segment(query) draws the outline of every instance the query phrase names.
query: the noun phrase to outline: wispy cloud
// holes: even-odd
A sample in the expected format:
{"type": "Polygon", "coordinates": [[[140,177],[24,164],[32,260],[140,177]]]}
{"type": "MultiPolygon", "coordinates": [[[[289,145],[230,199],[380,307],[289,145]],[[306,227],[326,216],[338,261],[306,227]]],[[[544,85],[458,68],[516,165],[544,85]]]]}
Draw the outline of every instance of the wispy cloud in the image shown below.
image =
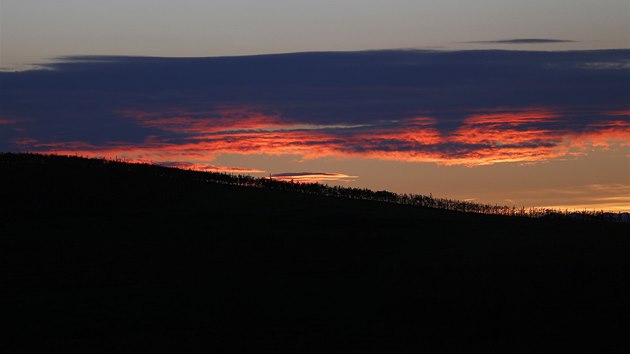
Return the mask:
{"type": "Polygon", "coordinates": [[[625,71],[630,69],[630,60],[626,59],[627,60],[621,60],[605,62],[589,62],[580,64],[580,68],[591,70],[612,70],[625,71]]]}
{"type": "Polygon", "coordinates": [[[309,172],[301,172],[293,173],[289,172],[287,173],[283,173],[273,174],[269,177],[276,180],[304,183],[348,182],[356,180],[359,176],[354,176],[338,173],[309,172]]]}
{"type": "Polygon", "coordinates": [[[227,173],[236,174],[259,174],[264,173],[266,171],[252,168],[231,167],[227,166],[219,166],[205,163],[201,163],[178,161],[162,161],[158,163],[163,166],[169,167],[173,167],[183,169],[187,169],[196,171],[213,172],[227,173]]]}
{"type": "Polygon", "coordinates": [[[203,134],[207,135],[234,132],[249,131],[277,131],[333,129],[356,128],[364,126],[359,124],[350,125],[338,124],[306,124],[288,121],[282,121],[282,116],[278,113],[258,107],[249,107],[239,106],[237,107],[221,107],[212,111],[198,112],[179,109],[165,109],[155,112],[132,110],[125,110],[120,112],[123,116],[133,118],[142,126],[148,128],[154,128],[164,131],[194,135],[203,134]]]}
{"type": "Polygon", "coordinates": [[[630,185],[624,184],[590,184],[588,185],[569,186],[561,188],[555,188],[536,190],[521,191],[516,197],[525,204],[534,205],[548,208],[574,210],[596,210],[619,211],[627,211],[630,204],[630,185]],[[527,199],[533,196],[537,196],[537,199],[527,199]]]}
{"type": "Polygon", "coordinates": [[[490,44],[543,44],[566,43],[573,43],[577,41],[572,40],[562,39],[540,38],[514,38],[512,39],[486,40],[478,41],[470,41],[465,43],[490,44]]]}

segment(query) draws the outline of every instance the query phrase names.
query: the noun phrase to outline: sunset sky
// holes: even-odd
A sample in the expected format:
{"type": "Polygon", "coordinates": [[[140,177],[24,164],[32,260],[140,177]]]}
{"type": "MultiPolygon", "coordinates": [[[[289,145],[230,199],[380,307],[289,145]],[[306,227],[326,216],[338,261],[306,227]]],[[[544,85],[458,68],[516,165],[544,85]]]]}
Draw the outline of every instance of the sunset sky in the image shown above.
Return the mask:
{"type": "Polygon", "coordinates": [[[630,4],[625,0],[441,1],[373,0],[166,1],[0,0],[0,151],[37,151],[151,162],[171,166],[325,183],[509,205],[620,211],[630,211],[630,4]]]}

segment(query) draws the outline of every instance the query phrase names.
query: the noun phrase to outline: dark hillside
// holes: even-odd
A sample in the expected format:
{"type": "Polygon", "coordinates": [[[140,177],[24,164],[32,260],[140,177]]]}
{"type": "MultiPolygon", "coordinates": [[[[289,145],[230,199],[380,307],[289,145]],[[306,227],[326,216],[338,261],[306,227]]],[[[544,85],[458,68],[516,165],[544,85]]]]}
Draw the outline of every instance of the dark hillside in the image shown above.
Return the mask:
{"type": "Polygon", "coordinates": [[[627,353],[630,322],[630,226],[608,222],[473,214],[395,204],[208,182],[204,173],[160,167],[66,157],[25,154],[0,154],[0,240],[4,318],[10,327],[0,345],[2,353],[109,353],[113,352],[226,353],[444,353],[522,353],[594,350],[604,353],[627,353]]]}

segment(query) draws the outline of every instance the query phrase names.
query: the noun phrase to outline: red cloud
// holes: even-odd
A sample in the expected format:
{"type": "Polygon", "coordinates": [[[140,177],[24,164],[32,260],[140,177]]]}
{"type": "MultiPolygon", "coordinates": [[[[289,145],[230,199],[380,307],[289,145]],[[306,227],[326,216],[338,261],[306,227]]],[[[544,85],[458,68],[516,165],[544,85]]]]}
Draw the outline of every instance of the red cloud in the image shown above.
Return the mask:
{"type": "Polygon", "coordinates": [[[541,145],[540,142],[550,142],[557,143],[562,140],[562,132],[554,131],[548,129],[538,128],[531,128],[523,129],[523,127],[534,123],[545,123],[554,121],[558,116],[555,114],[547,111],[535,110],[537,111],[496,113],[490,114],[476,114],[466,119],[461,127],[450,137],[450,141],[471,144],[482,144],[497,147],[509,145],[513,146],[519,144],[523,145],[532,144],[541,145]]]}
{"type": "MultiPolygon", "coordinates": [[[[153,135],[142,144],[111,144],[107,146],[94,146],[79,142],[35,145],[42,150],[64,153],[162,163],[183,162],[196,169],[213,169],[209,163],[220,153],[285,155],[299,155],[307,159],[327,156],[372,158],[416,162],[432,162],[445,165],[465,165],[470,166],[509,162],[535,162],[584,153],[587,147],[607,149],[614,145],[627,146],[630,139],[630,123],[626,120],[618,119],[605,121],[572,130],[566,129],[568,119],[560,113],[542,109],[493,110],[488,114],[474,114],[465,119],[459,127],[446,134],[437,129],[435,119],[428,117],[419,117],[387,122],[372,126],[320,126],[292,123],[275,114],[266,114],[260,108],[232,108],[208,112],[187,112],[174,110],[160,114],[125,110],[126,115],[136,120],[141,126],[166,131],[170,134],[168,139],[153,135]]],[[[252,170],[248,173],[258,173],[263,171],[252,170]]]]}

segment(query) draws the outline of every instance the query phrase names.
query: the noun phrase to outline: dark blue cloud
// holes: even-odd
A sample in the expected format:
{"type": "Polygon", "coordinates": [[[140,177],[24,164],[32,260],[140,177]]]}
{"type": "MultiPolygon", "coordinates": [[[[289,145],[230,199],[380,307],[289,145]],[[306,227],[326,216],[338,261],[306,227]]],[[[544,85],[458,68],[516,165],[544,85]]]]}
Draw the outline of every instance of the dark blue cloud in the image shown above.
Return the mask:
{"type": "MultiPolygon", "coordinates": [[[[390,50],[354,52],[323,52],[231,57],[191,58],[120,57],[116,56],[70,57],[39,70],[16,72],[0,72],[0,150],[19,150],[27,140],[50,144],[79,141],[93,145],[117,143],[140,144],[153,137],[174,143],[187,140],[191,132],[222,125],[222,112],[244,108],[251,114],[272,117],[276,128],[291,124],[316,125],[362,125],[354,130],[341,130],[334,135],[340,138],[362,132],[369,134],[370,127],[386,129],[395,122],[412,117],[425,116],[434,118],[433,127],[443,134],[448,134],[460,128],[467,118],[480,112],[491,112],[498,108],[506,110],[533,107],[563,112],[565,119],[545,121],[545,129],[578,132],[609,117],[604,112],[627,110],[630,104],[630,50],[608,50],[552,52],[482,50],[472,51],[437,51],[390,50]],[[189,125],[187,129],[175,130],[177,124],[189,125]],[[161,129],[159,124],[168,124],[171,129],[161,129]],[[141,118],[148,117],[155,120],[148,123],[141,118]]],[[[387,151],[396,149],[396,139],[379,141],[375,146],[387,151]]],[[[528,43],[559,40],[539,39],[507,40],[511,43],[528,43]]],[[[232,113],[230,125],[239,129],[247,128],[234,123],[242,117],[232,113]]],[[[520,129],[536,128],[538,123],[520,124],[520,129]]],[[[400,150],[416,148],[402,143],[400,150]]],[[[452,144],[443,144],[444,149],[452,148],[452,144]]],[[[363,144],[355,150],[367,149],[363,144]]]]}

